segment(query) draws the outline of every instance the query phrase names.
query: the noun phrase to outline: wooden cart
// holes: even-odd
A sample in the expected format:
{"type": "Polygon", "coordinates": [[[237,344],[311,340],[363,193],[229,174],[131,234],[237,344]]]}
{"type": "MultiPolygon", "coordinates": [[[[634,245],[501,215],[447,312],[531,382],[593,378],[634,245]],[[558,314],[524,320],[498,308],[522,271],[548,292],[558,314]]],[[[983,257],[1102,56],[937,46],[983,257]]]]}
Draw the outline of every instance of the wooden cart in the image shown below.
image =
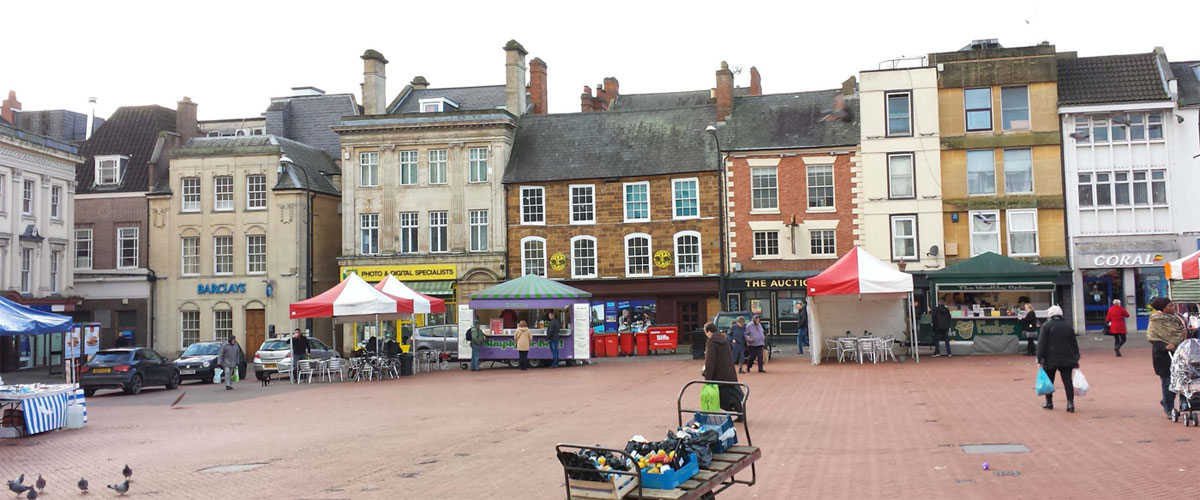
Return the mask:
{"type": "MultiPolygon", "coordinates": [[[[678,426],[682,427],[685,415],[699,413],[735,416],[735,426],[740,423],[743,429],[738,441],[746,444],[731,447],[723,453],[714,454],[711,464],[701,468],[697,474],[673,490],[642,488],[641,471],[606,471],[611,478],[607,481],[591,481],[569,478],[569,472],[586,472],[595,470],[563,466],[568,499],[624,499],[688,500],[714,498],[719,493],[737,484],[752,486],[756,483],[755,463],[761,456],[761,450],[753,445],[748,428],[746,408],[749,392],[748,385],[733,382],[689,381],[680,391],[677,401],[678,426]],[[732,385],[741,388],[743,396],[740,412],[710,412],[684,407],[683,399],[689,387],[702,384],[732,385]],[[749,479],[734,477],[749,468],[749,479]]],[[[564,443],[556,446],[556,452],[590,450],[602,453],[606,452],[636,462],[631,455],[622,450],[564,443]]],[[[699,400],[698,394],[694,394],[694,400],[699,400]]]]}

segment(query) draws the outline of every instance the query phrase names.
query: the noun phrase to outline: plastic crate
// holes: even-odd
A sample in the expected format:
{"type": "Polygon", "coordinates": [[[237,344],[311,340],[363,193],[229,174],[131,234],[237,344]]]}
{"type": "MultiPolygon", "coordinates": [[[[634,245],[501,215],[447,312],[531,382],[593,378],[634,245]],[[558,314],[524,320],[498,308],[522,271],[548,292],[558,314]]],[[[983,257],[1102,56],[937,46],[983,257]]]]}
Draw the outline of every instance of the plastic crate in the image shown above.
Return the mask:
{"type": "MultiPolygon", "coordinates": [[[[694,414],[692,421],[700,424],[702,430],[715,430],[719,435],[723,435],[728,431],[734,429],[734,424],[731,416],[725,415],[708,414],[698,412],[694,414]]],[[[731,447],[737,444],[737,436],[735,430],[732,436],[728,438],[719,440],[713,447],[713,453],[723,453],[731,447]]]]}
{"type": "Polygon", "coordinates": [[[698,460],[695,454],[693,453],[689,455],[688,463],[678,470],[673,469],[667,473],[653,474],[647,473],[650,468],[642,469],[642,488],[670,490],[674,489],[697,474],[699,470],[698,460]]]}

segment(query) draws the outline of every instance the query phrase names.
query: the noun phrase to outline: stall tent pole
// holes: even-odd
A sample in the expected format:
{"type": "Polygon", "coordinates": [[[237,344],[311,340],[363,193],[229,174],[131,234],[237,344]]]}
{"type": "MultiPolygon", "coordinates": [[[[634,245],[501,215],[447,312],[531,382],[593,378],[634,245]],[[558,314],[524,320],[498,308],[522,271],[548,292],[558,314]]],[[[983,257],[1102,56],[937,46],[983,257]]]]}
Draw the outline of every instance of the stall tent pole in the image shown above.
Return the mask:
{"type": "Polygon", "coordinates": [[[910,344],[915,362],[919,364],[919,352],[917,324],[917,319],[915,315],[915,302],[913,292],[909,292],[909,307],[908,307],[910,318],[910,344]]]}

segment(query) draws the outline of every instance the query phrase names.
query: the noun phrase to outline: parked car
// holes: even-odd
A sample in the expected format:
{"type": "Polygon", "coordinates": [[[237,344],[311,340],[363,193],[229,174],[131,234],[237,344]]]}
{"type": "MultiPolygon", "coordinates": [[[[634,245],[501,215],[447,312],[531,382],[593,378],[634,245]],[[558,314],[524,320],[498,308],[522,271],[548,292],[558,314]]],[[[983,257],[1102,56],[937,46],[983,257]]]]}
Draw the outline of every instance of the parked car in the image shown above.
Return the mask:
{"type": "Polygon", "coordinates": [[[452,358],[457,358],[458,346],[458,325],[438,325],[417,328],[414,333],[412,340],[415,351],[428,350],[439,350],[449,353],[452,358]]]}
{"type": "MultiPolygon", "coordinates": [[[[291,362],[290,337],[280,337],[266,340],[256,353],[253,360],[256,378],[262,380],[274,374],[291,370],[291,362]]],[[[338,352],[312,336],[307,336],[310,348],[309,359],[324,359],[338,357],[338,352]]]]}
{"type": "MultiPolygon", "coordinates": [[[[181,380],[197,380],[210,383],[213,379],[215,369],[219,364],[218,358],[221,347],[225,342],[213,341],[211,342],[199,342],[190,345],[174,363],[179,372],[181,380]]],[[[238,374],[239,378],[245,378],[246,362],[245,356],[239,345],[239,359],[238,374]]]]}
{"type": "Polygon", "coordinates": [[[79,383],[87,396],[91,396],[99,389],[121,389],[128,394],[139,394],[144,387],[162,385],[169,389],[176,389],[180,383],[180,373],[172,362],[152,349],[139,347],[129,347],[99,350],[81,368],[79,383]]]}
{"type": "Polygon", "coordinates": [[[749,311],[748,311],[721,311],[712,320],[719,332],[726,333],[738,317],[744,317],[748,325],[755,314],[749,311]]]}

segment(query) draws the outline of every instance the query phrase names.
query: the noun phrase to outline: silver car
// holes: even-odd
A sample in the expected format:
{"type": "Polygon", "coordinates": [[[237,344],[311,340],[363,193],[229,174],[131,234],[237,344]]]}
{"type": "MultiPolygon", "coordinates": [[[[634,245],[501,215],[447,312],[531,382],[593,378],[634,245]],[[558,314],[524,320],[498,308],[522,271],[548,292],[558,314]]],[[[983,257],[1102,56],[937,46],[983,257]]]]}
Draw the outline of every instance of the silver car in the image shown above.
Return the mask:
{"type": "MultiPolygon", "coordinates": [[[[260,381],[274,374],[291,371],[292,363],[289,337],[270,339],[266,340],[255,355],[253,361],[256,376],[260,381]]],[[[309,355],[311,359],[324,359],[338,357],[338,353],[314,337],[306,336],[310,349],[309,355]]]]}
{"type": "Polygon", "coordinates": [[[457,358],[458,340],[458,325],[439,325],[437,326],[429,326],[417,328],[411,338],[415,350],[440,350],[444,352],[448,352],[452,357],[457,358]]]}

